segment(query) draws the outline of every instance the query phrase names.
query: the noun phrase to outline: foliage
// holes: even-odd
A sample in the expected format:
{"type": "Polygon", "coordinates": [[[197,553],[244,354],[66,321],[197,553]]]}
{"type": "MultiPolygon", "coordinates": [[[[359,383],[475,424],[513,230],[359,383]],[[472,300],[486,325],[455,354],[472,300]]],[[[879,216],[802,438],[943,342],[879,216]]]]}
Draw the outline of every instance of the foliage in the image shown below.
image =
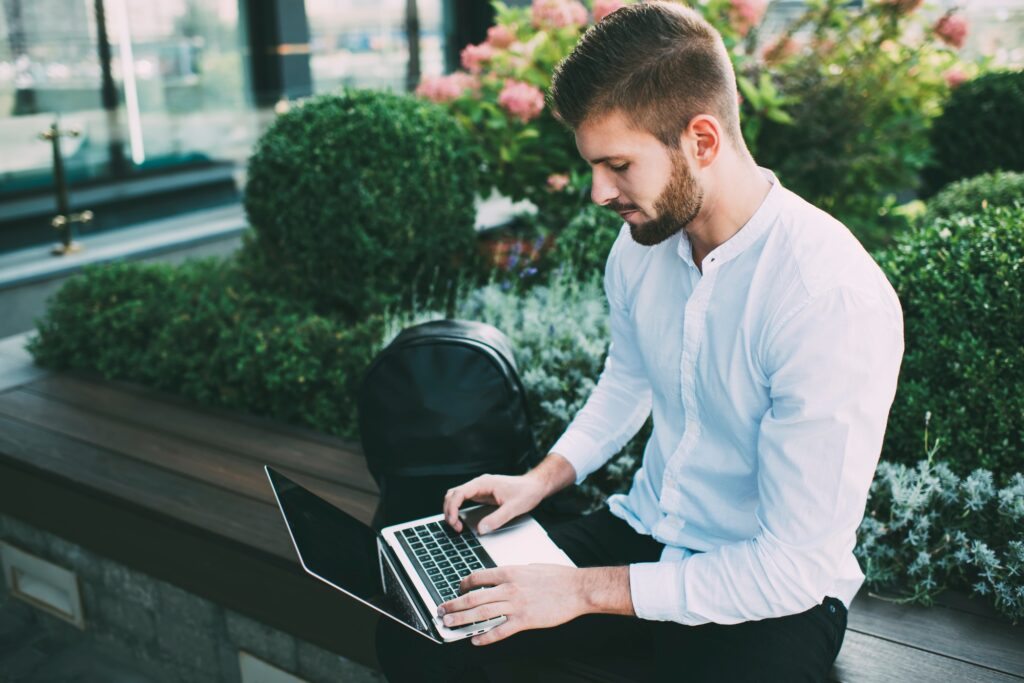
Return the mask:
{"type": "Polygon", "coordinates": [[[97,372],[105,378],[134,381],[188,397],[203,405],[231,408],[269,416],[349,438],[356,438],[355,389],[364,369],[381,344],[384,322],[375,317],[354,325],[340,318],[316,315],[310,305],[280,298],[253,288],[236,263],[211,259],[175,266],[120,263],[88,268],[68,281],[53,299],[30,347],[38,364],[58,370],[73,369],[97,372]]]}
{"type": "Polygon", "coordinates": [[[979,212],[990,207],[1001,206],[1012,206],[1018,202],[1024,203],[1024,173],[996,171],[971,178],[957,181],[949,184],[927,202],[927,211],[921,219],[928,224],[940,218],[947,218],[957,214],[970,214],[979,212]]]}
{"type": "Polygon", "coordinates": [[[905,464],[918,447],[920,429],[926,414],[933,415],[932,431],[956,457],[949,463],[960,475],[982,466],[1004,478],[1021,469],[1024,446],[1024,350],[1024,207],[996,207],[974,215],[935,220],[898,237],[894,245],[876,256],[900,297],[904,313],[906,348],[897,391],[886,434],[884,454],[905,464]]]}
{"type": "Polygon", "coordinates": [[[777,42],[789,41],[788,55],[748,62],[740,83],[767,77],[780,92],[791,96],[786,111],[792,122],[773,120],[752,109],[749,96],[743,106],[744,127],[751,148],[761,164],[774,169],[785,186],[844,222],[869,249],[884,245],[891,235],[906,227],[906,221],[893,212],[899,193],[916,188],[919,173],[930,160],[929,128],[950,91],[954,74],[965,74],[975,68],[961,66],[954,50],[932,31],[913,32],[922,28],[920,14],[907,2],[870,2],[861,12],[851,12],[842,0],[819,0],[810,4],[804,15],[787,28],[777,42]]]}
{"type": "MultiPolygon", "coordinates": [[[[567,198],[559,179],[588,175],[586,165],[578,155],[572,134],[555,120],[544,101],[555,65],[569,53],[591,21],[586,9],[578,2],[555,0],[548,3],[536,2],[533,7],[509,7],[501,2],[493,2],[497,21],[484,44],[468,46],[461,56],[464,70],[445,77],[425,80],[416,91],[422,97],[444,103],[472,134],[477,153],[484,166],[480,193],[485,196],[493,189],[515,200],[528,199],[540,208],[542,215],[559,210],[567,198]],[[565,10],[561,15],[552,14],[552,10],[565,10]]],[[[556,217],[549,217],[550,224],[560,228],[556,217]]]]}
{"type": "Polygon", "coordinates": [[[1024,475],[1016,473],[1000,488],[990,470],[977,469],[962,478],[945,462],[933,462],[938,442],[929,447],[926,430],[925,444],[929,457],[913,466],[881,462],[870,490],[866,515],[860,527],[855,552],[865,570],[867,586],[901,593],[900,601],[930,604],[945,588],[959,588],[981,596],[991,596],[997,609],[1015,622],[1024,616],[1024,475]]]}
{"type": "Polygon", "coordinates": [[[603,274],[609,252],[623,225],[622,218],[612,210],[590,203],[579,212],[557,236],[550,258],[554,263],[565,264],[579,275],[585,278],[603,274]]]}
{"type": "Polygon", "coordinates": [[[424,293],[434,283],[447,282],[475,258],[473,193],[478,177],[465,132],[441,107],[415,98],[371,91],[347,90],[340,94],[312,98],[278,117],[259,141],[250,162],[245,205],[258,238],[247,243],[242,257],[267,286],[294,299],[309,299],[317,312],[356,321],[389,308],[408,305],[414,292],[424,293]]]}
{"type": "Polygon", "coordinates": [[[1024,70],[1012,72],[992,72],[964,84],[955,90],[940,117],[936,120],[931,132],[931,143],[934,149],[934,162],[926,171],[927,188],[932,193],[950,182],[996,170],[1024,171],[1024,70]]]}

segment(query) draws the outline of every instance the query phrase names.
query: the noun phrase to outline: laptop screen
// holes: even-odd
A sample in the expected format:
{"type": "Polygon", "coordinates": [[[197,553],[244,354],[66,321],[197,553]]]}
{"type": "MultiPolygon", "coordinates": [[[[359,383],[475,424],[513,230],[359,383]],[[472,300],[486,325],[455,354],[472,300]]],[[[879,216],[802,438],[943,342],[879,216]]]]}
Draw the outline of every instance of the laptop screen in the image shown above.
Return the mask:
{"type": "MultiPolygon", "coordinates": [[[[381,563],[378,555],[377,534],[369,527],[271,468],[266,467],[267,474],[302,564],[307,571],[364,603],[420,632],[426,632],[421,620],[403,598],[396,586],[388,586],[391,590],[385,591],[382,581],[381,563]]],[[[389,583],[399,581],[392,571],[386,571],[389,583]]]]}

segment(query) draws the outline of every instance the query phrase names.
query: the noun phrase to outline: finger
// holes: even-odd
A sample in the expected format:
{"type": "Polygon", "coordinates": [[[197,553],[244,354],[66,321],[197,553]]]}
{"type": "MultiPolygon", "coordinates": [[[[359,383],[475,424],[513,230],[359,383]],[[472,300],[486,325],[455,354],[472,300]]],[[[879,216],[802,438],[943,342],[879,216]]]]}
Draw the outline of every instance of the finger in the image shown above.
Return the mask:
{"type": "Polygon", "coordinates": [[[511,603],[503,602],[491,602],[469,609],[447,614],[443,619],[444,624],[449,627],[454,628],[468,624],[487,620],[501,616],[507,616],[510,612],[512,607],[511,603]]]}
{"type": "Polygon", "coordinates": [[[457,531],[462,532],[462,523],[459,517],[459,508],[468,500],[493,504],[496,502],[493,495],[493,482],[488,475],[482,475],[458,487],[449,490],[445,497],[444,508],[444,514],[446,522],[457,531]]]}
{"type": "Polygon", "coordinates": [[[487,645],[504,639],[516,633],[520,630],[512,619],[507,619],[504,623],[490,630],[483,634],[473,637],[470,641],[475,645],[487,645]]]}
{"type": "Polygon", "coordinates": [[[505,582],[506,578],[506,573],[500,568],[493,568],[489,569],[483,569],[473,572],[462,579],[460,583],[460,591],[465,593],[476,588],[491,586],[497,586],[505,582]]]}
{"type": "Polygon", "coordinates": [[[499,590],[500,587],[495,587],[472,591],[451,600],[443,603],[439,606],[438,615],[442,616],[445,614],[469,609],[490,602],[495,602],[507,599],[507,591],[499,590]]]}
{"type": "Polygon", "coordinates": [[[461,532],[462,526],[458,513],[461,506],[466,499],[476,495],[478,488],[478,478],[449,490],[445,497],[444,506],[444,516],[447,523],[457,531],[461,532]]]}
{"type": "Polygon", "coordinates": [[[518,505],[514,506],[511,504],[507,503],[482,519],[477,528],[478,534],[485,534],[497,530],[511,519],[522,512],[518,505]]]}

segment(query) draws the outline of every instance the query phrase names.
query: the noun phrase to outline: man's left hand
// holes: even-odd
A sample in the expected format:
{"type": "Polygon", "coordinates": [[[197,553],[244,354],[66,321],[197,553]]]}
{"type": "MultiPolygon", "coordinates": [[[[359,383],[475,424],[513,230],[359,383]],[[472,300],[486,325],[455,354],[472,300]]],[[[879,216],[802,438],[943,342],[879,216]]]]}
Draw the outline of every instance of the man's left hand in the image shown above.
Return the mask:
{"type": "Polygon", "coordinates": [[[581,586],[580,569],[550,564],[533,564],[494,568],[477,571],[462,579],[460,589],[465,594],[442,605],[445,626],[454,628],[504,615],[507,621],[485,633],[472,638],[473,645],[487,645],[524,630],[557,626],[584,614],[588,610],[581,586]]]}

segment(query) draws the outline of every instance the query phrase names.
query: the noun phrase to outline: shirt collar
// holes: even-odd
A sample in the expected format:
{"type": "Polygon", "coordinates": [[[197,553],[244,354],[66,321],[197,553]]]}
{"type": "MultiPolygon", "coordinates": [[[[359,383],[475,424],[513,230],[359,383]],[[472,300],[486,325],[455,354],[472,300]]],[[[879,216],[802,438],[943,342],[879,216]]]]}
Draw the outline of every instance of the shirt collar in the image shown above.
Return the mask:
{"type": "MultiPolygon", "coordinates": [[[[712,264],[716,267],[738,255],[751,245],[771,227],[780,209],[783,189],[780,182],[772,171],[766,168],[757,167],[771,184],[769,191],[758,208],[747,222],[728,240],[711,251],[705,258],[702,265],[706,267],[712,264]]],[[[695,267],[690,241],[685,230],[681,230],[677,250],[679,256],[689,265],[695,267]]]]}

